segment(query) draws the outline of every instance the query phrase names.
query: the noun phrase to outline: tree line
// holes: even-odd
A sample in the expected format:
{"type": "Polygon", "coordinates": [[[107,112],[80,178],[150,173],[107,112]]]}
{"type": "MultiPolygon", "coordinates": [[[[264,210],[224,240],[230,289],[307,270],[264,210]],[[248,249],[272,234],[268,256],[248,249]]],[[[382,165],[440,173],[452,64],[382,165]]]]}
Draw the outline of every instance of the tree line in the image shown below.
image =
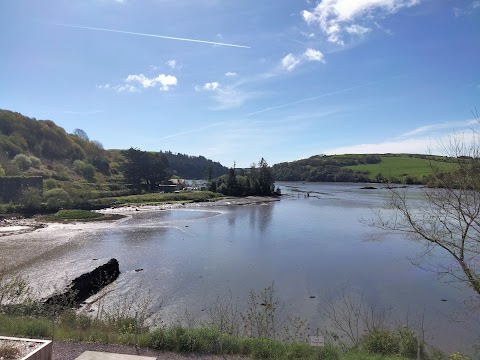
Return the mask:
{"type": "Polygon", "coordinates": [[[381,162],[380,156],[374,155],[349,155],[335,156],[317,155],[309,158],[291,162],[285,162],[273,165],[273,172],[276,179],[280,181],[298,181],[321,182],[368,182],[370,181],[368,172],[361,171],[345,168],[345,166],[364,164],[375,164],[381,162]]]}
{"type": "Polygon", "coordinates": [[[228,174],[222,176],[209,182],[208,187],[210,191],[222,193],[222,194],[232,196],[249,196],[253,195],[264,196],[270,196],[280,192],[279,190],[275,191],[274,178],[273,173],[266,160],[263,158],[256,164],[252,164],[250,168],[237,170],[233,167],[228,170],[228,174]]]}

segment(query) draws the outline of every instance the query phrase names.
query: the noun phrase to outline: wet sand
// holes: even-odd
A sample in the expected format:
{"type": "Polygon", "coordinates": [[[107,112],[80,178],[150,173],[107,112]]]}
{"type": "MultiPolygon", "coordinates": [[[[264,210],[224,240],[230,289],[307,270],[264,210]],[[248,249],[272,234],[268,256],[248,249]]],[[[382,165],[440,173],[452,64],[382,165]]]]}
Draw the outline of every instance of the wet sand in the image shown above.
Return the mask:
{"type": "Polygon", "coordinates": [[[103,209],[98,211],[99,213],[125,215],[121,219],[113,220],[89,222],[82,222],[78,221],[66,223],[46,222],[40,222],[34,219],[13,219],[3,220],[0,224],[0,271],[12,274],[31,264],[39,261],[43,258],[55,254],[62,246],[67,252],[69,243],[73,241],[78,234],[87,231],[113,228],[123,221],[130,218],[132,214],[139,211],[143,212],[162,211],[178,209],[191,209],[236,205],[247,205],[258,204],[280,200],[276,197],[246,197],[244,198],[224,198],[214,202],[194,203],[181,203],[150,205],[137,205],[103,209]]]}

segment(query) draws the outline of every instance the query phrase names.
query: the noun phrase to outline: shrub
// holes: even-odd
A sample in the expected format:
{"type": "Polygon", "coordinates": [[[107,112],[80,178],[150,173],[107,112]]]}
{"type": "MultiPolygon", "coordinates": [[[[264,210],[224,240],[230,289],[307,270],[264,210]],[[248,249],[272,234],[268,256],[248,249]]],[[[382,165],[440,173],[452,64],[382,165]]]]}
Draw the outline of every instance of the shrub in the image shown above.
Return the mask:
{"type": "MultiPolygon", "coordinates": [[[[403,328],[398,331],[399,345],[400,347],[399,354],[406,357],[411,358],[416,358],[418,349],[418,339],[415,333],[411,330],[407,328],[403,328]]],[[[424,358],[425,352],[423,346],[421,346],[420,351],[421,358],[424,358]]]]}
{"type": "Polygon", "coordinates": [[[398,354],[400,350],[400,339],[393,333],[387,330],[377,330],[369,332],[363,337],[362,342],[363,348],[369,353],[374,354],[387,355],[391,355],[398,354]]]}
{"type": "Polygon", "coordinates": [[[30,156],[29,159],[31,163],[31,166],[37,168],[40,164],[41,163],[40,159],[34,156],[30,156]]]}
{"type": "Polygon", "coordinates": [[[6,176],[5,175],[5,171],[2,165],[0,163],[0,177],[6,176]]]}
{"type": "Polygon", "coordinates": [[[21,169],[19,170],[25,171],[29,169],[32,164],[31,159],[27,156],[24,154],[17,154],[12,161],[15,164],[21,169]]]}
{"type": "Polygon", "coordinates": [[[340,354],[339,350],[329,343],[326,343],[320,350],[320,358],[324,360],[340,360],[340,354]]]}
{"type": "Polygon", "coordinates": [[[71,201],[69,194],[63,189],[59,188],[53,188],[55,189],[47,190],[44,195],[44,198],[47,204],[47,207],[51,209],[56,209],[68,207],[70,205],[71,201]]]}
{"type": "Polygon", "coordinates": [[[80,160],[75,160],[73,163],[75,172],[80,175],[84,177],[87,181],[92,182],[96,181],[95,180],[95,167],[80,160]]]}
{"type": "Polygon", "coordinates": [[[19,203],[22,209],[27,212],[34,212],[40,209],[41,207],[42,197],[41,193],[42,192],[37,189],[33,188],[28,188],[24,190],[23,190],[21,196],[19,200],[19,203]]]}
{"type": "Polygon", "coordinates": [[[57,181],[55,179],[49,178],[50,179],[45,179],[43,182],[43,186],[45,190],[49,190],[54,189],[58,187],[57,185],[57,181]]]}

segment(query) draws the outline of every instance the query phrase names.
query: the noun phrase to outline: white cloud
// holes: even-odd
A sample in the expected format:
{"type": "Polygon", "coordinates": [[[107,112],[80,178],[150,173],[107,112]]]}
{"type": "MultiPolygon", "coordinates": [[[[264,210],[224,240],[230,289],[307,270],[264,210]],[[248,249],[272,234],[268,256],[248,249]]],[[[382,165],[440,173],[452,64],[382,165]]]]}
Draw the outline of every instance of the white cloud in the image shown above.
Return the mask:
{"type": "Polygon", "coordinates": [[[166,65],[168,65],[171,69],[175,69],[177,67],[177,63],[175,59],[170,59],[172,60],[168,60],[166,63],[166,65]]]}
{"type": "Polygon", "coordinates": [[[138,92],[142,89],[157,87],[162,91],[169,91],[171,87],[177,85],[177,77],[170,75],[161,74],[156,77],[149,78],[142,74],[137,75],[129,75],[125,78],[123,83],[115,86],[110,84],[99,85],[95,86],[99,89],[111,89],[121,93],[122,92],[130,92],[128,93],[138,92]]]}
{"type": "Polygon", "coordinates": [[[292,71],[296,66],[300,64],[300,59],[299,59],[294,55],[291,53],[290,53],[284,57],[281,61],[281,67],[288,71],[292,71]]]}
{"type": "Polygon", "coordinates": [[[320,51],[312,49],[313,48],[309,48],[305,51],[304,56],[308,61],[317,61],[325,63],[324,56],[320,51]]]}
{"type": "Polygon", "coordinates": [[[294,70],[297,66],[306,61],[310,62],[311,61],[316,61],[320,62],[325,63],[324,56],[320,51],[310,48],[308,48],[303,54],[299,55],[295,55],[291,53],[287,54],[281,61],[281,69],[291,72],[290,71],[294,70]]]}
{"type": "Polygon", "coordinates": [[[144,88],[157,87],[157,86],[163,91],[168,91],[173,86],[177,86],[177,79],[175,76],[162,74],[158,75],[157,77],[149,78],[142,74],[137,75],[129,75],[125,80],[126,83],[136,83],[140,85],[144,88]]]}
{"type": "Polygon", "coordinates": [[[356,35],[361,35],[370,31],[369,27],[365,25],[375,22],[375,18],[382,18],[395,13],[404,8],[412,7],[419,4],[421,0],[324,0],[319,2],[313,9],[307,10],[303,10],[301,14],[305,22],[309,25],[318,25],[321,31],[326,35],[329,42],[339,45],[344,45],[344,39],[345,34],[356,35]]]}
{"type": "Polygon", "coordinates": [[[228,77],[236,77],[237,75],[237,73],[235,72],[229,72],[225,73],[225,76],[228,77]]]}
{"type": "Polygon", "coordinates": [[[127,84],[124,85],[120,85],[113,88],[118,92],[138,92],[139,90],[135,87],[131,85],[127,84]]]}
{"type": "Polygon", "coordinates": [[[217,82],[207,82],[202,88],[203,90],[208,91],[213,91],[217,90],[220,86],[221,85],[217,82]]]}

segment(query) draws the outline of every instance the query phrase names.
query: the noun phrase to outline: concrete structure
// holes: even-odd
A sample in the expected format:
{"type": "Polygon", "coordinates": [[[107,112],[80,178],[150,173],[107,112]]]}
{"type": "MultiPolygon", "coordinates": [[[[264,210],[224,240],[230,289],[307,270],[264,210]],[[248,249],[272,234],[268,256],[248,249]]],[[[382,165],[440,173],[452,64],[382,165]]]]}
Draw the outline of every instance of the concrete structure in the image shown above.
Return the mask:
{"type": "Polygon", "coordinates": [[[52,360],[52,341],[48,340],[44,340],[23,338],[10,337],[0,336],[0,340],[6,340],[14,342],[34,343],[38,343],[40,345],[23,357],[19,360],[52,360]]]}
{"type": "Polygon", "coordinates": [[[99,352],[91,351],[87,351],[83,353],[83,354],[76,358],[76,360],[156,360],[156,358],[152,357],[139,356],[133,355],[121,354],[113,353],[99,352]]]}

